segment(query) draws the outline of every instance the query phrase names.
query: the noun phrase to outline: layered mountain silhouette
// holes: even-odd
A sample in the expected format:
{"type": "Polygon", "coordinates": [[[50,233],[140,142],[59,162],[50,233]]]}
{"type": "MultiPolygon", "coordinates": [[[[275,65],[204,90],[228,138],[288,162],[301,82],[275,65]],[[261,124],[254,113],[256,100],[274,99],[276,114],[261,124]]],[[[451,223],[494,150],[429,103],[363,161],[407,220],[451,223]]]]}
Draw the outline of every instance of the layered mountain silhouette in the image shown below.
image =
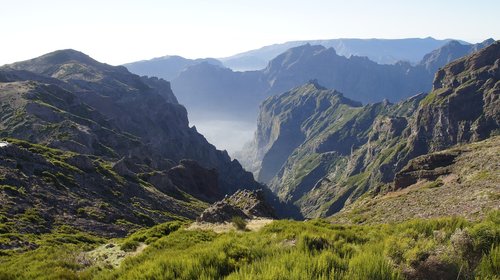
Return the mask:
{"type": "Polygon", "coordinates": [[[220,59],[226,67],[239,71],[258,70],[265,68],[270,60],[282,53],[291,48],[300,46],[305,44],[320,45],[328,48],[333,47],[338,54],[346,57],[355,56],[364,56],[377,63],[382,64],[393,64],[400,61],[406,61],[412,63],[417,63],[426,54],[446,44],[452,40],[439,40],[429,37],[427,38],[387,39],[358,39],[352,38],[321,40],[310,40],[294,41],[266,46],[259,49],[244,52],[233,56],[220,59]]]}
{"type": "Polygon", "coordinates": [[[426,56],[422,62],[415,66],[408,63],[401,62],[391,65],[382,65],[374,62],[365,57],[352,56],[348,58],[337,54],[335,49],[321,46],[308,44],[290,49],[271,60],[266,68],[260,71],[235,72],[229,69],[206,63],[198,64],[188,68],[172,81],[172,86],[181,102],[187,106],[190,111],[196,114],[205,111],[214,111],[234,117],[249,120],[254,119],[258,106],[266,97],[286,91],[314,79],[327,88],[334,88],[344,93],[346,97],[366,103],[377,102],[386,99],[394,102],[421,92],[428,92],[431,88],[435,70],[453,60],[492,43],[491,39],[480,44],[474,45],[462,45],[455,41],[426,56]],[[453,46],[461,45],[458,51],[453,46]]]}
{"type": "MultiPolygon", "coordinates": [[[[366,103],[378,102],[385,99],[395,102],[418,93],[430,91],[435,71],[449,62],[491,44],[491,39],[475,45],[448,40],[442,42],[443,46],[422,58],[423,54],[413,61],[422,60],[418,63],[398,62],[386,65],[377,63],[365,57],[355,56],[364,52],[346,54],[345,49],[341,51],[346,42],[330,47],[307,44],[291,48],[272,58],[265,68],[257,71],[234,71],[219,64],[205,61],[192,62],[171,80],[173,89],[182,104],[186,105],[192,121],[220,147],[228,147],[233,154],[242,144],[230,142],[223,138],[212,128],[213,124],[231,131],[235,127],[243,128],[241,135],[232,136],[242,142],[248,141],[256,119],[259,105],[265,98],[285,91],[314,79],[327,88],[334,88],[344,93],[346,97],[366,103]]],[[[386,52],[410,52],[416,48],[421,52],[429,42],[438,42],[432,39],[400,40],[348,40],[349,44],[353,44],[374,54],[382,55],[386,52]],[[381,47],[387,45],[387,50],[381,47]]],[[[146,69],[151,62],[151,72],[137,72],[141,74],[151,74],[168,79],[157,67],[156,61],[137,63],[146,69]]],[[[328,41],[315,41],[311,43],[327,45],[328,41]]],[[[168,65],[164,69],[170,69],[168,65]]]]}
{"type": "Polygon", "coordinates": [[[428,95],[419,94],[395,104],[386,101],[363,106],[359,103],[347,98],[336,90],[330,90],[313,81],[279,95],[268,98],[262,105],[254,141],[243,157],[249,159],[244,165],[256,172],[260,181],[267,183],[282,200],[295,203],[306,217],[328,216],[337,212],[369,191],[379,192],[383,189],[403,188],[413,183],[392,183],[397,172],[403,169],[410,160],[421,155],[446,149],[454,145],[482,140],[500,133],[500,70],[500,42],[495,42],[487,48],[446,65],[436,73],[432,90],[428,95]]]}
{"type": "Polygon", "coordinates": [[[116,67],[101,63],[78,51],[61,50],[30,60],[0,67],[0,104],[2,112],[0,123],[0,135],[6,143],[0,149],[2,175],[0,185],[9,186],[13,195],[0,197],[7,220],[13,220],[20,229],[24,224],[16,217],[31,208],[41,216],[40,227],[28,227],[27,231],[51,230],[52,225],[62,221],[78,228],[105,234],[123,234],[137,225],[148,225],[180,217],[194,218],[210,203],[240,189],[252,189],[263,188],[236,160],[231,160],[226,152],[217,150],[193,127],[189,127],[186,109],[177,102],[168,82],[161,79],[141,77],[130,73],[124,66],[116,67]]]}
{"type": "Polygon", "coordinates": [[[219,66],[224,66],[221,62],[217,60],[212,58],[200,59],[190,59],[184,58],[180,56],[165,56],[147,60],[139,61],[126,64],[123,65],[131,72],[142,76],[153,76],[165,79],[165,80],[170,81],[174,79],[184,70],[188,67],[194,65],[201,63],[208,63],[219,66]]]}

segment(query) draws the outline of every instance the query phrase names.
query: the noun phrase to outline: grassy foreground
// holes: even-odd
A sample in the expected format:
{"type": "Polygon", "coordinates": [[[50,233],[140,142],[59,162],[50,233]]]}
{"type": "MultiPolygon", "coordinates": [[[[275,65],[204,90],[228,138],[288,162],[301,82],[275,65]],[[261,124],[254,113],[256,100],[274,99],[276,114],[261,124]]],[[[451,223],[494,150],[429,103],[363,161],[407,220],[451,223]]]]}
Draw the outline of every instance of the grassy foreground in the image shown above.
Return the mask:
{"type": "Polygon", "coordinates": [[[353,226],[333,225],[323,220],[300,222],[283,220],[273,222],[257,232],[246,232],[242,231],[217,234],[211,231],[187,230],[178,222],[167,223],[139,231],[124,239],[108,240],[74,232],[68,229],[39,236],[27,236],[4,233],[0,235],[0,246],[4,248],[14,240],[31,244],[33,249],[12,250],[0,250],[0,279],[212,279],[441,279],[500,279],[500,212],[496,211],[480,222],[469,222],[460,218],[444,218],[428,220],[414,220],[396,224],[353,226]],[[103,254],[98,258],[89,253],[96,248],[114,247],[125,260],[116,267],[101,261],[111,256],[103,254]],[[142,250],[126,256],[138,248],[142,250]]]}

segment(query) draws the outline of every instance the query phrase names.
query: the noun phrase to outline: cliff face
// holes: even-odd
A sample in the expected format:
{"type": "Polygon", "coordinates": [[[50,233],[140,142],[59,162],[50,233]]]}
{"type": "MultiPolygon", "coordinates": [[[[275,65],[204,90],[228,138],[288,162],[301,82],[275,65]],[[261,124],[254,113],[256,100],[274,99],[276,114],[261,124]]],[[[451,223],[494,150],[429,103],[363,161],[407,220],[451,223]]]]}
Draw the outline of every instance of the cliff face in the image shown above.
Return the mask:
{"type": "Polygon", "coordinates": [[[335,222],[344,223],[380,223],[399,222],[415,218],[430,218],[448,216],[460,216],[472,220],[481,219],[491,210],[498,210],[500,206],[500,175],[497,171],[500,158],[500,136],[494,136],[485,140],[453,147],[449,149],[420,156],[413,159],[395,176],[394,187],[391,191],[363,197],[335,214],[332,218],[335,222]]]}
{"type": "Polygon", "coordinates": [[[393,65],[380,65],[364,57],[353,56],[349,58],[338,55],[334,49],[317,46],[305,45],[293,48],[271,60],[267,68],[263,70],[266,78],[270,85],[269,93],[278,93],[303,84],[311,79],[317,79],[320,84],[328,88],[333,88],[344,93],[346,97],[358,100],[365,103],[381,101],[385,98],[393,101],[398,101],[415,93],[428,90],[431,82],[433,73],[429,73],[422,67],[414,67],[408,63],[400,62],[393,65]]]}
{"type": "MultiPolygon", "coordinates": [[[[136,179],[130,188],[146,187],[141,182],[154,182],[151,192],[158,191],[159,197],[147,199],[151,210],[170,211],[169,205],[152,203],[166,195],[177,201],[189,196],[197,206],[190,210],[191,205],[179,202],[185,210],[177,211],[178,215],[193,218],[200,210],[201,201],[212,202],[241,188],[254,189],[262,187],[255,182],[251,173],[244,171],[236,160],[231,160],[226,152],[218,150],[193,128],[189,128],[186,109],[177,102],[168,82],[160,79],[139,77],[130,73],[123,67],[115,67],[100,63],[77,51],[64,49],[35,59],[0,67],[0,105],[2,112],[0,123],[0,137],[22,139],[41,146],[69,152],[107,162],[119,176],[136,179]]],[[[119,203],[134,203],[130,199],[124,198],[119,203]]],[[[76,185],[85,189],[86,185],[77,180],[76,185]]],[[[36,173],[26,175],[39,179],[40,175],[36,173]]],[[[66,170],[53,170],[63,174],[66,170]]],[[[156,222],[162,220],[152,218],[156,222]]]]}
{"type": "Polygon", "coordinates": [[[429,152],[440,150],[456,144],[481,140],[497,133],[500,126],[499,81],[498,66],[500,59],[500,45],[498,42],[483,50],[448,65],[436,74],[433,91],[428,95],[420,94],[393,105],[388,102],[382,102],[361,107],[353,101],[342,99],[332,90],[327,90],[312,83],[266,100],[261,107],[258,128],[250,154],[262,162],[256,169],[260,180],[269,184],[282,200],[293,202],[306,217],[331,215],[369,190],[388,188],[396,173],[404,167],[410,159],[429,152]]]}
{"type": "Polygon", "coordinates": [[[436,151],[458,143],[463,143],[485,139],[497,131],[500,123],[500,72],[499,68],[500,60],[500,43],[497,42],[484,50],[449,64],[437,72],[433,84],[433,91],[425,98],[415,116],[412,126],[412,136],[411,140],[419,149],[419,153],[424,153],[428,151],[436,151]]]}

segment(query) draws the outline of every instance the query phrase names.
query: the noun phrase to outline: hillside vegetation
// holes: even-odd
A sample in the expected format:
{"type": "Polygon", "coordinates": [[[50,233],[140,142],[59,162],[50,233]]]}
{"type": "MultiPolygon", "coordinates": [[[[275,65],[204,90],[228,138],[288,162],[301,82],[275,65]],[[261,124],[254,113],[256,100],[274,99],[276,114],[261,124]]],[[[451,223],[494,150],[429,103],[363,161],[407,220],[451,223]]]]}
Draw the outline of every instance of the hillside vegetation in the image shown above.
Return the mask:
{"type": "MultiPolygon", "coordinates": [[[[218,234],[211,231],[186,230],[177,222],[162,224],[146,230],[139,231],[124,239],[107,240],[73,232],[67,228],[62,228],[49,234],[38,236],[18,236],[31,241],[37,249],[25,251],[3,250],[0,257],[0,279],[235,279],[452,279],[497,279],[500,275],[500,212],[492,212],[480,222],[469,222],[461,218],[446,218],[426,220],[411,220],[403,223],[360,226],[335,225],[322,220],[299,222],[283,220],[273,222],[257,232],[232,231],[218,234]],[[105,260],[117,256],[102,254],[96,258],[95,248],[112,248],[120,245],[122,260],[131,251],[138,251],[118,263],[116,268],[105,260]]],[[[6,236],[0,235],[2,243],[6,236]]]]}
{"type": "Polygon", "coordinates": [[[460,145],[443,151],[432,153],[415,158],[397,174],[393,189],[377,194],[369,193],[337,214],[333,216],[333,220],[337,222],[365,223],[400,222],[416,217],[423,218],[430,218],[450,216],[461,216],[471,220],[480,219],[489,211],[500,208],[500,136],[496,136],[486,140],[465,145],[460,145]]]}

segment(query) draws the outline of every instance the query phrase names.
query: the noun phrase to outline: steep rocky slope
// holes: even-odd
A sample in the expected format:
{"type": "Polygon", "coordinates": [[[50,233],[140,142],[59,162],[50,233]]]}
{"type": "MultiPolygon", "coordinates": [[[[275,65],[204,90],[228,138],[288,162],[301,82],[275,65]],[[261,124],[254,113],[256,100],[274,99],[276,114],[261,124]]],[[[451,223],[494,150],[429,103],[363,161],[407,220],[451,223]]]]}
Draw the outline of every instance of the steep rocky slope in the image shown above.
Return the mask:
{"type": "Polygon", "coordinates": [[[450,149],[421,156],[410,161],[406,167],[396,174],[395,181],[390,191],[366,196],[347,207],[332,217],[335,222],[348,223],[374,223],[399,222],[415,218],[427,218],[453,216],[461,216],[471,220],[482,219],[489,211],[500,209],[500,136],[495,136],[486,140],[464,145],[460,145],[450,149]]]}
{"type": "Polygon", "coordinates": [[[2,83],[2,104],[5,108],[1,125],[2,129],[1,135],[23,139],[77,152],[113,158],[135,157],[150,165],[165,166],[166,159],[176,162],[182,159],[192,159],[198,161],[202,166],[218,169],[225,193],[236,190],[238,184],[247,185],[255,185],[250,174],[243,171],[237,161],[231,161],[227,153],[218,151],[194,128],[189,128],[186,108],[178,104],[168,82],[154,78],[142,78],[130,73],[123,67],[115,67],[100,63],[81,53],[70,50],[53,52],[35,59],[6,66],[0,70],[9,82],[2,83]],[[26,70],[41,76],[34,77],[22,77],[26,70]]]}
{"type": "MultiPolygon", "coordinates": [[[[92,201],[99,197],[93,197],[92,192],[86,196],[75,194],[73,187],[81,188],[83,192],[102,187],[105,193],[113,193],[114,186],[127,187],[127,196],[117,198],[120,205],[133,204],[134,193],[138,193],[139,204],[129,209],[153,216],[151,221],[158,222],[168,218],[163,212],[192,218],[202,210],[203,201],[212,202],[241,188],[254,189],[262,187],[255,182],[251,173],[244,171],[238,162],[230,159],[226,152],[216,150],[194,127],[189,128],[186,109],[178,103],[170,88],[170,84],[162,79],[141,77],[130,73],[123,67],[115,67],[100,63],[82,53],[70,49],[54,52],[35,59],[0,67],[0,137],[27,140],[26,145],[39,145],[44,149],[54,148],[60,153],[69,153],[79,156],[90,171],[90,177],[95,177],[97,181],[88,185],[78,176],[80,167],[72,168],[74,164],[66,161],[66,156],[56,160],[62,164],[57,168],[43,160],[42,151],[31,149],[27,159],[23,158],[25,151],[9,153],[10,161],[26,162],[28,169],[9,165],[7,174],[17,174],[18,181],[8,184],[16,187],[29,186],[31,181],[44,188],[44,169],[53,174],[67,175],[73,181],[64,194],[68,198],[54,199],[66,205],[69,213],[73,215],[79,206],[74,201],[80,198],[92,201]],[[108,186],[104,184],[109,178],[100,173],[95,161],[102,161],[119,178],[108,186]],[[41,161],[34,167],[29,165],[30,160],[41,161]],[[144,213],[138,210],[145,208],[152,213],[144,213]],[[194,203],[193,207],[183,200],[194,203]]],[[[51,203],[48,195],[40,199],[38,210],[51,203]]],[[[10,208],[1,210],[10,218],[15,217],[17,212],[10,208]]],[[[63,211],[47,213],[49,220],[56,220],[63,211]]],[[[105,196],[101,201],[113,205],[114,196],[105,196]]],[[[116,208],[112,212],[122,212],[130,218],[131,212],[126,213],[128,208],[116,208]]],[[[106,222],[120,220],[114,214],[109,217],[104,214],[106,222]]],[[[28,191],[28,200],[34,200],[33,193],[28,191]]],[[[136,219],[131,218],[126,221],[133,223],[141,223],[136,219]]],[[[13,203],[5,203],[3,207],[13,207],[13,203]]],[[[97,221],[95,217],[87,216],[88,220],[97,221]]],[[[10,201],[10,196],[3,196],[4,200],[10,201]]],[[[7,149],[15,149],[15,144],[7,149]]]]}
{"type": "Polygon", "coordinates": [[[130,230],[146,225],[150,226],[158,223],[181,218],[194,218],[209,205],[189,194],[195,194],[199,197],[201,193],[191,192],[186,181],[201,177],[211,184],[211,188],[217,188],[217,182],[210,179],[210,174],[199,172],[188,177],[171,172],[182,167],[193,170],[193,166],[185,165],[183,162],[167,171],[160,171],[144,166],[142,172],[124,172],[120,163],[109,162],[91,155],[84,155],[45,147],[45,146],[9,138],[0,149],[0,213],[3,225],[1,232],[46,233],[62,225],[71,226],[81,230],[108,236],[124,235],[130,230]]]}
{"type": "Polygon", "coordinates": [[[477,141],[498,134],[500,124],[499,83],[500,43],[496,42],[488,48],[447,65],[436,74],[433,91],[427,96],[420,94],[393,105],[388,102],[377,103],[361,107],[353,101],[347,100],[337,92],[319,87],[316,83],[311,83],[267,100],[263,103],[253,147],[248,154],[261,161],[257,168],[259,179],[269,184],[282,200],[293,202],[308,217],[334,214],[369,190],[379,190],[385,188],[394,179],[395,173],[402,169],[410,159],[426,153],[441,150],[456,144],[477,141]]]}

